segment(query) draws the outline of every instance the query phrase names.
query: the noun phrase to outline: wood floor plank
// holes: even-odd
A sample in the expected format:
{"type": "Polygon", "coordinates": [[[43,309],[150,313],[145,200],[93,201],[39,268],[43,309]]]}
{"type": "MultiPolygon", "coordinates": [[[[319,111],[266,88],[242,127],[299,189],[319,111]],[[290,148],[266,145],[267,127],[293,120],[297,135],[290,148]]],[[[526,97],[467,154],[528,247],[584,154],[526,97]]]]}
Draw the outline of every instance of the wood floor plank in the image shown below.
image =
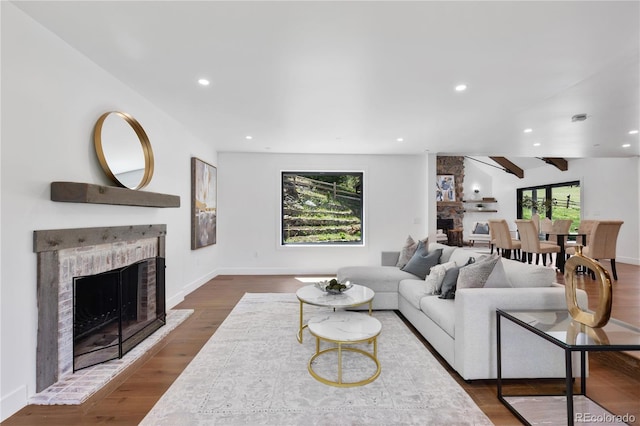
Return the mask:
{"type": "MultiPolygon", "coordinates": [[[[41,406],[29,405],[2,423],[8,425],[30,426],[43,425],[50,426],[65,425],[137,425],[190,362],[213,334],[245,292],[295,292],[302,284],[292,276],[279,275],[275,276],[218,276],[190,294],[176,308],[195,309],[194,314],[154,347],[153,354],[146,360],[127,372],[98,396],[79,406],[41,406]]],[[[591,355],[588,391],[596,400],[613,409],[619,414],[631,413],[640,421],[640,372],[632,363],[620,370],[607,359],[591,355]]],[[[618,264],[619,280],[614,283],[613,316],[640,327],[640,266],[618,264]]],[[[458,383],[464,388],[483,411],[496,425],[510,425],[519,424],[518,420],[497,400],[495,379],[466,382],[451,369],[428,344],[421,339],[458,383]]],[[[560,380],[527,380],[513,382],[521,392],[562,392],[565,384],[560,380]]],[[[587,276],[581,276],[579,285],[588,292],[591,305],[597,299],[597,289],[587,276]]],[[[558,274],[558,282],[563,283],[563,276],[558,274]]]]}

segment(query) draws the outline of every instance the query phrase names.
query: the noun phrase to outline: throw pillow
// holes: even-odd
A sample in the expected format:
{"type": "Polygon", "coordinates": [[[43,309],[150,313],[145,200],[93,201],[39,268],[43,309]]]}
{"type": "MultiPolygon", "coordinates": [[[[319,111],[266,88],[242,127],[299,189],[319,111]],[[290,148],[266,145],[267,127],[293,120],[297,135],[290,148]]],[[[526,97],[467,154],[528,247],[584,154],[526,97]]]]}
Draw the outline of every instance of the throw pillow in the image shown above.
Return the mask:
{"type": "Polygon", "coordinates": [[[495,254],[479,261],[461,270],[458,278],[457,285],[457,289],[466,288],[479,288],[484,286],[499,259],[498,255],[495,254]]]}
{"type": "Polygon", "coordinates": [[[396,267],[403,268],[408,262],[414,254],[417,248],[418,243],[414,241],[410,234],[406,239],[405,243],[400,252],[399,258],[396,267]]]}
{"type": "Polygon", "coordinates": [[[472,232],[474,234],[489,234],[489,227],[488,223],[486,223],[478,222],[472,232]]]}
{"type": "Polygon", "coordinates": [[[474,264],[475,260],[473,257],[470,257],[466,264],[462,266],[455,266],[449,269],[445,274],[444,279],[442,283],[441,290],[439,298],[444,299],[454,299],[455,297],[456,287],[460,271],[470,265],[474,264]]]}
{"type": "Polygon", "coordinates": [[[459,274],[460,269],[465,267],[456,266],[446,271],[445,276],[442,283],[439,299],[454,299],[455,297],[456,285],[459,274]]]}
{"type": "Polygon", "coordinates": [[[435,266],[431,268],[431,271],[428,275],[425,280],[429,283],[434,284],[434,294],[439,294],[441,290],[442,283],[444,279],[446,272],[450,269],[456,266],[455,262],[447,262],[447,263],[435,265],[435,266]]]}
{"type": "Polygon", "coordinates": [[[484,286],[486,288],[508,288],[513,287],[505,271],[503,260],[499,259],[490,275],[489,276],[484,286]]]}
{"type": "MultiPolygon", "coordinates": [[[[416,252],[418,246],[418,242],[417,242],[409,235],[406,240],[405,243],[400,252],[399,258],[396,267],[403,268],[408,262],[416,252]]],[[[426,247],[428,241],[428,237],[422,240],[426,247]]]]}
{"type": "Polygon", "coordinates": [[[403,271],[411,273],[423,279],[425,279],[432,267],[439,263],[439,260],[442,253],[442,249],[438,249],[431,252],[427,252],[427,245],[420,241],[414,255],[402,269],[403,271]]]}

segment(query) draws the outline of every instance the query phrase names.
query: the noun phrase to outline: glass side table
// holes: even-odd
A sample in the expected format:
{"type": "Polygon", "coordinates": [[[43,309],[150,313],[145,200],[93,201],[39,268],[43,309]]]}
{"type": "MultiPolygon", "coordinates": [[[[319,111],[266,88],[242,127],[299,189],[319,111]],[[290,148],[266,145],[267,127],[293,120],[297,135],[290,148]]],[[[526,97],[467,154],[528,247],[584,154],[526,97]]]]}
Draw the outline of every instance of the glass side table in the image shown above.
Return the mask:
{"type": "MultiPolygon", "coordinates": [[[[497,309],[496,313],[497,341],[497,387],[498,399],[526,425],[548,422],[551,415],[554,419],[554,425],[566,412],[566,425],[588,422],[589,418],[599,420],[607,420],[606,424],[626,424],[625,422],[637,420],[624,418],[634,416],[613,414],[586,396],[586,353],[593,351],[629,351],[640,350],[640,329],[629,324],[612,319],[602,328],[592,328],[574,321],[567,310],[550,310],[508,311],[497,309]],[[566,395],[503,395],[501,323],[505,320],[510,321],[563,349],[565,354],[565,379],[566,395]],[[580,393],[573,394],[573,352],[578,352],[580,360],[580,393]],[[543,419],[537,416],[550,416],[543,419]]],[[[519,342],[504,342],[504,344],[516,344],[519,342]]]]}

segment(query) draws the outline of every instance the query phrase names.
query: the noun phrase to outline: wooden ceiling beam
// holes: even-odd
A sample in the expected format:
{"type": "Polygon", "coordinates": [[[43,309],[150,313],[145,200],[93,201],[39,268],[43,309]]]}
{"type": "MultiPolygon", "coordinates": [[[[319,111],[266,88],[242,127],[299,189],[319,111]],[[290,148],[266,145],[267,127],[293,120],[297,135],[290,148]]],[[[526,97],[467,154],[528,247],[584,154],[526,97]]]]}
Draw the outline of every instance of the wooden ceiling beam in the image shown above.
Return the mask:
{"type": "Polygon", "coordinates": [[[497,163],[501,166],[504,167],[506,172],[516,175],[520,179],[524,178],[524,170],[519,167],[504,157],[488,157],[497,163]]]}
{"type": "Polygon", "coordinates": [[[563,158],[551,157],[543,157],[545,158],[541,158],[541,160],[548,164],[555,166],[557,168],[562,171],[567,171],[568,169],[568,162],[567,160],[563,158]]]}

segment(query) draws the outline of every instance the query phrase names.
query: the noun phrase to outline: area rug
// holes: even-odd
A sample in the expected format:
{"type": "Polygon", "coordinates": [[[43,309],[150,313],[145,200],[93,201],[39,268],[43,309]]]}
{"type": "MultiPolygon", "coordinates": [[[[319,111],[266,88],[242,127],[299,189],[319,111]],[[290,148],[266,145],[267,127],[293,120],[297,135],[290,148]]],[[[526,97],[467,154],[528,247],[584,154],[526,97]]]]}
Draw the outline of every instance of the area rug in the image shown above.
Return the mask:
{"type": "MultiPolygon", "coordinates": [[[[382,322],[382,332],[378,339],[378,357],[382,367],[380,375],[374,382],[358,387],[340,388],[323,384],[312,377],[307,369],[308,362],[315,351],[315,339],[305,329],[303,344],[298,343],[296,336],[299,324],[299,303],[294,294],[245,294],[223,323],[190,364],[142,421],[141,425],[365,425],[488,425],[492,423],[393,311],[375,311],[373,315],[382,322]]],[[[344,379],[353,381],[375,369],[373,362],[360,354],[346,352],[343,361],[344,379]]],[[[323,376],[337,375],[337,357],[332,352],[320,357],[314,368],[323,376]]],[[[328,310],[324,308],[305,305],[305,319],[328,310]]],[[[330,347],[327,342],[321,348],[330,347]]]]}

